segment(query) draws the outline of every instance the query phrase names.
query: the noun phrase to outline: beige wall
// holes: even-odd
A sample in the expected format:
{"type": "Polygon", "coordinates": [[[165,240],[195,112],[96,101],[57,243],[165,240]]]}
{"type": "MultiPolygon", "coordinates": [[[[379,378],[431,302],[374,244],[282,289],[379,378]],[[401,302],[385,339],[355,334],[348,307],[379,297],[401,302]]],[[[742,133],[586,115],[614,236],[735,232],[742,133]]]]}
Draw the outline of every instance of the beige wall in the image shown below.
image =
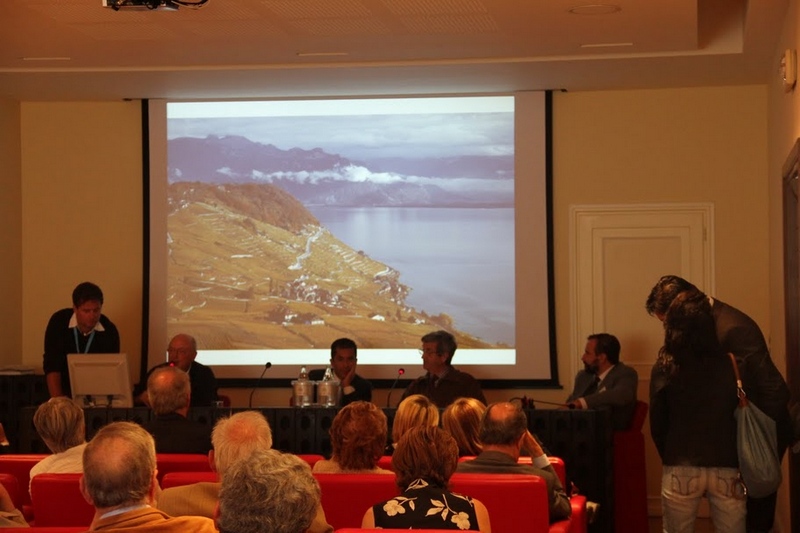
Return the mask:
{"type": "Polygon", "coordinates": [[[0,323],[0,338],[4,339],[0,352],[0,366],[20,364],[22,353],[22,331],[23,317],[18,311],[22,307],[21,267],[21,178],[20,133],[20,105],[16,102],[0,100],[0,192],[0,264],[0,299],[6,308],[0,323]]]}
{"type": "Polygon", "coordinates": [[[110,316],[121,332],[122,350],[133,355],[135,365],[141,350],[142,262],[142,173],[140,104],[136,102],[110,103],[23,103],[21,108],[22,176],[21,218],[22,222],[22,362],[40,367],[43,344],[43,332],[52,311],[71,306],[71,291],[78,283],[89,280],[100,284],[105,296],[104,312],[110,316]]]}

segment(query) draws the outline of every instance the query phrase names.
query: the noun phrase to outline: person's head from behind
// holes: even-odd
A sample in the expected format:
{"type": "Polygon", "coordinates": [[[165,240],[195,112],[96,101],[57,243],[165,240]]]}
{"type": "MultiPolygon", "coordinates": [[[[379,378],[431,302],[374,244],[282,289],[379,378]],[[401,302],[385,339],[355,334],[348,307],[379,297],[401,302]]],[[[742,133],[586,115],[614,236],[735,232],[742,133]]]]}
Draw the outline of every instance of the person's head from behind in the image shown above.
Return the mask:
{"type": "Polygon", "coordinates": [[[619,363],[620,343],[616,337],[607,333],[599,333],[588,336],[584,353],[581,359],[584,365],[585,371],[594,374],[600,374],[606,371],[610,367],[619,363]]]}
{"type": "Polygon", "coordinates": [[[343,470],[370,470],[375,468],[378,460],[384,452],[388,433],[386,416],[374,403],[362,401],[357,401],[349,404],[341,409],[334,418],[330,430],[330,435],[332,450],[332,457],[343,470]]]}
{"type": "Polygon", "coordinates": [[[425,396],[418,394],[408,396],[402,400],[398,406],[392,426],[392,440],[395,444],[399,441],[403,434],[413,427],[424,426],[439,426],[439,414],[438,407],[425,396]]]}
{"type": "Polygon", "coordinates": [[[52,398],[38,407],[32,419],[37,432],[51,452],[60,453],[79,445],[85,443],[85,430],[84,411],[74,402],[65,396],[52,398]]]}
{"type": "Polygon", "coordinates": [[[681,293],[674,299],[668,309],[664,319],[665,338],[664,344],[659,353],[658,360],[660,366],[665,369],[674,372],[684,363],[692,359],[724,355],[716,333],[716,327],[711,304],[705,294],[697,290],[689,290],[681,293]]]}
{"type": "Polygon", "coordinates": [[[663,321],[671,303],[681,292],[692,290],[698,291],[697,287],[688,281],[680,277],[673,275],[667,275],[660,278],[651,290],[646,301],[645,307],[647,312],[652,316],[656,316],[659,320],[663,321]]]}
{"type": "Polygon", "coordinates": [[[197,355],[197,349],[196,340],[192,336],[185,334],[178,334],[170,340],[167,350],[169,363],[177,367],[183,371],[188,372],[197,355]]]}
{"type": "Polygon", "coordinates": [[[165,366],[156,369],[152,372],[147,381],[147,392],[152,410],[158,416],[178,412],[185,415],[190,403],[191,388],[190,379],[187,373],[175,367],[165,366]]]}
{"type": "Polygon", "coordinates": [[[491,446],[506,447],[510,446],[519,448],[522,444],[522,437],[527,431],[527,417],[521,408],[509,402],[499,402],[488,405],[481,422],[480,439],[485,449],[491,446]]]}
{"type": "Polygon", "coordinates": [[[331,357],[330,361],[334,372],[338,379],[343,380],[351,371],[356,364],[357,360],[357,346],[355,342],[348,338],[339,338],[332,343],[331,348],[331,357]]]}
{"type": "Polygon", "coordinates": [[[452,359],[457,347],[457,343],[454,336],[448,332],[443,330],[439,330],[425,335],[421,338],[422,346],[420,350],[423,361],[423,368],[432,374],[438,374],[452,364],[452,359]]]}
{"type": "Polygon", "coordinates": [[[268,422],[259,411],[243,411],[217,421],[212,432],[212,449],[209,454],[213,468],[222,478],[231,465],[240,460],[249,456],[257,450],[266,450],[272,447],[272,433],[268,422]]]}
{"type": "Polygon", "coordinates": [[[431,485],[446,489],[449,481],[458,464],[458,447],[453,437],[441,428],[433,426],[422,426],[409,429],[400,440],[392,456],[392,467],[396,474],[396,482],[401,491],[406,489],[414,481],[421,478],[431,485]]]}
{"type": "Polygon", "coordinates": [[[231,465],[222,481],[219,497],[217,524],[220,533],[303,533],[310,526],[320,504],[320,489],[307,463],[294,455],[282,453],[276,450],[256,450],[252,455],[231,465]]]}
{"type": "Polygon", "coordinates": [[[477,455],[481,452],[480,429],[481,420],[487,406],[475,398],[458,398],[443,411],[441,417],[442,427],[453,436],[458,446],[460,456],[472,456],[477,455]]]}
{"type": "Polygon", "coordinates": [[[103,294],[101,289],[96,284],[89,282],[83,282],[76,286],[72,294],[73,309],[77,321],[78,327],[83,333],[87,333],[92,330],[96,326],[100,319],[103,303],[103,294]]]}
{"type": "Polygon", "coordinates": [[[130,422],[114,422],[101,428],[85,448],[83,454],[83,476],[80,482],[82,492],[87,501],[98,509],[108,509],[150,503],[157,485],[155,445],[152,436],[138,424],[130,422]]]}

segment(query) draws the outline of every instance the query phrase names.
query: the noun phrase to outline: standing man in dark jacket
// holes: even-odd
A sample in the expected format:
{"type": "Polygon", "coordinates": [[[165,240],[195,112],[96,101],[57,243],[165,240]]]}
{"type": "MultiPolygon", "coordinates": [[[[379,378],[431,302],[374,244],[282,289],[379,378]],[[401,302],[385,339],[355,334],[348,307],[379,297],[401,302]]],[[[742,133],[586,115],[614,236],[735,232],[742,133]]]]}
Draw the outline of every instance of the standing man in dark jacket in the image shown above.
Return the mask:
{"type": "MultiPolygon", "coordinates": [[[[711,304],[718,339],[724,351],[733,353],[736,358],[747,398],[776,422],[778,441],[778,458],[782,457],[791,438],[791,427],[788,408],[790,396],[787,384],[771,358],[764,337],[755,321],[744,313],[716,299],[708,297],[711,304]]],[[[664,276],[656,283],[646,301],[647,312],[663,321],[672,302],[679,294],[689,291],[701,292],[696,286],[684,279],[673,275],[664,276]]],[[[777,497],[776,493],[764,498],[747,498],[747,533],[769,532],[773,526],[777,497]]]]}
{"type": "Polygon", "coordinates": [[[71,389],[67,361],[67,354],[78,353],[120,353],[120,338],[117,328],[106,316],[101,314],[103,303],[103,293],[99,286],[89,282],[83,282],[76,286],[72,294],[73,307],[60,310],[52,315],[47,326],[44,339],[43,367],[50,397],[66,396],[71,397],[71,389]]]}

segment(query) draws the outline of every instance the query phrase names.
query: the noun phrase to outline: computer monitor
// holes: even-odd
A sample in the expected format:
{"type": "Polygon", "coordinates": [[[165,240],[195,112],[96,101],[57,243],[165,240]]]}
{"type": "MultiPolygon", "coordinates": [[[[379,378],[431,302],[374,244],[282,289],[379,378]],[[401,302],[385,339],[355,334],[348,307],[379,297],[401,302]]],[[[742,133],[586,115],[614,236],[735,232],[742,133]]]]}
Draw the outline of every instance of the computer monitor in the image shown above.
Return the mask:
{"type": "Polygon", "coordinates": [[[68,354],[67,359],[73,399],[83,407],[118,407],[127,408],[133,406],[132,388],[128,368],[127,354],[121,353],[108,353],[104,354],[68,354]]]}

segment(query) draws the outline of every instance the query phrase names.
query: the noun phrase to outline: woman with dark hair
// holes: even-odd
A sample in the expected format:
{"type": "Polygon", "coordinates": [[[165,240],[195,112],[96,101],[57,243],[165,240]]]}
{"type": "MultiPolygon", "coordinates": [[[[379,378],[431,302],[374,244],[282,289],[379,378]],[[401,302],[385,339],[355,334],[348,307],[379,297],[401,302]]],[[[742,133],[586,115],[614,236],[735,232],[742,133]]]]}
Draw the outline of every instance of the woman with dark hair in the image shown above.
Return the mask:
{"type": "Polygon", "coordinates": [[[459,457],[470,456],[476,456],[481,453],[482,447],[479,436],[481,422],[486,406],[481,402],[473,398],[462,397],[456,400],[444,410],[441,417],[442,427],[454,437],[458,447],[459,457]]]}
{"type": "Polygon", "coordinates": [[[663,463],[661,498],[663,511],[663,532],[668,533],[693,532],[700,499],[705,495],[710,503],[712,521],[717,532],[737,533],[745,531],[746,506],[743,488],[738,476],[735,411],[738,401],[735,375],[731,361],[718,342],[710,301],[701,291],[691,290],[682,293],[673,300],[665,315],[665,340],[652,371],[650,391],[650,417],[651,433],[663,463]]]}
{"type": "Polygon", "coordinates": [[[393,474],[393,472],[377,467],[377,462],[383,453],[387,437],[387,420],[383,411],[371,402],[355,401],[342,408],[333,419],[329,434],[331,439],[332,455],[330,460],[317,461],[313,468],[313,473],[374,473],[393,474]]]}
{"type": "Polygon", "coordinates": [[[440,428],[432,426],[418,426],[408,430],[399,441],[392,457],[392,465],[396,475],[396,483],[402,492],[399,496],[373,506],[366,513],[362,521],[362,528],[431,529],[473,530],[485,532],[491,532],[488,512],[483,504],[476,499],[447,491],[448,483],[457,466],[457,446],[453,437],[440,428]]]}

